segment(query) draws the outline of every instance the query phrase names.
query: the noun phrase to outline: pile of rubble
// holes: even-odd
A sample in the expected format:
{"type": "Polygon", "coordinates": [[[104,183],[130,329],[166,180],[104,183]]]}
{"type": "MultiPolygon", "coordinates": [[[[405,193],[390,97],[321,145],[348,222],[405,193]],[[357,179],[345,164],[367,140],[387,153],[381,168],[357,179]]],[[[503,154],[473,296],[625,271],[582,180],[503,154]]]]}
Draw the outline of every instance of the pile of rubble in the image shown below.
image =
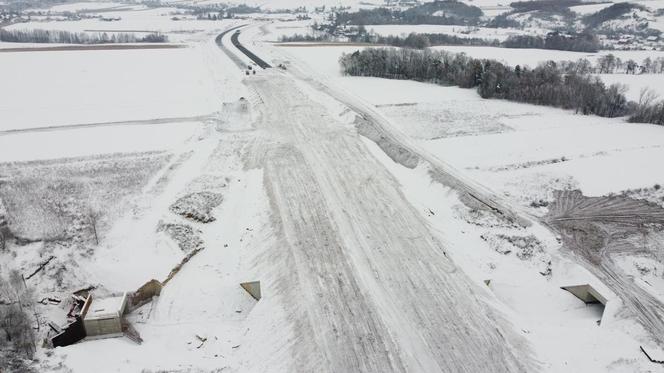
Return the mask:
{"type": "Polygon", "coordinates": [[[203,247],[204,243],[200,236],[201,232],[186,224],[181,224],[165,223],[161,222],[157,228],[157,232],[165,232],[169,237],[175,241],[183,252],[187,253],[203,247]]]}
{"type": "Polygon", "coordinates": [[[206,192],[200,192],[196,193],[192,193],[180,198],[169,207],[171,211],[188,219],[203,223],[208,223],[215,220],[211,213],[211,211],[221,203],[223,199],[222,195],[218,193],[206,192]]]}

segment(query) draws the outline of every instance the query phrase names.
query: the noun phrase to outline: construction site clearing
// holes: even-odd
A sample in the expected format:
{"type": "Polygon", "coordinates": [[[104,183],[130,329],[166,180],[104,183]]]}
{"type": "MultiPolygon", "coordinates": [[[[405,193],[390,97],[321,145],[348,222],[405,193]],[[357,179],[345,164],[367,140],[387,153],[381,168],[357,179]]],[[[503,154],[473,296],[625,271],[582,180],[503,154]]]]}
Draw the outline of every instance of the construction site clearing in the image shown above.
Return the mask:
{"type": "MultiPolygon", "coordinates": [[[[137,344],[141,344],[143,340],[136,329],[132,325],[125,316],[152,301],[154,297],[158,297],[166,283],[178,272],[172,272],[164,283],[154,279],[147,282],[134,292],[128,293],[114,294],[104,297],[98,297],[93,296],[94,287],[90,287],[76,291],[71,296],[73,303],[67,315],[68,324],[61,327],[52,322],[47,323],[54,335],[50,339],[51,347],[64,347],[85,340],[121,337],[126,337],[137,344]]],[[[260,281],[250,281],[239,284],[247,294],[257,301],[262,298],[260,281]]],[[[53,304],[60,304],[60,299],[46,299],[53,304]]],[[[202,343],[206,342],[197,336],[202,343]]]]}

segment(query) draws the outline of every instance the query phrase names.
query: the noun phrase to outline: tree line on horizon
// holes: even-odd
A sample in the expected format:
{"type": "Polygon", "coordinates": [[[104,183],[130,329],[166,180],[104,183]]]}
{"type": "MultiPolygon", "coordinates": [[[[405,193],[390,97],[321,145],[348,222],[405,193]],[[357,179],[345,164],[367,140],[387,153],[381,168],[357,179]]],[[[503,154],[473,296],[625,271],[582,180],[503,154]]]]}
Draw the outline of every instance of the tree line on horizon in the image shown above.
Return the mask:
{"type": "Polygon", "coordinates": [[[361,9],[356,12],[339,12],[335,14],[334,21],[335,26],[350,25],[411,24],[461,25],[473,25],[479,23],[483,14],[482,10],[478,7],[454,0],[445,0],[425,3],[403,10],[395,10],[382,7],[373,9],[361,9]]]}
{"type": "Polygon", "coordinates": [[[482,98],[497,98],[506,100],[568,109],[586,115],[596,115],[604,117],[613,117],[630,116],[628,120],[664,125],[664,103],[656,102],[653,95],[643,95],[639,103],[628,101],[625,96],[626,86],[615,84],[607,86],[597,77],[586,73],[566,72],[551,60],[534,68],[523,67],[519,65],[512,67],[495,60],[471,58],[463,53],[459,54],[442,51],[384,48],[368,48],[361,51],[342,55],[340,62],[343,73],[352,76],[367,76],[397,79],[405,79],[466,88],[475,88],[482,98]]]}
{"type": "Polygon", "coordinates": [[[586,34],[564,34],[556,32],[550,32],[546,36],[514,35],[510,36],[504,41],[493,40],[480,38],[466,38],[453,35],[428,33],[420,34],[412,33],[405,37],[395,36],[378,36],[370,34],[359,34],[355,41],[364,41],[379,44],[385,44],[395,46],[422,49],[430,46],[451,45],[490,46],[509,48],[526,49],[542,49],[587,52],[596,52],[600,49],[601,45],[598,39],[594,35],[586,34]]]}
{"type": "Polygon", "coordinates": [[[128,33],[91,33],[36,29],[26,30],[12,30],[0,29],[0,41],[5,42],[28,43],[51,43],[74,44],[98,44],[121,43],[161,43],[169,41],[167,36],[160,33],[151,33],[141,37],[128,33]]]}
{"type": "MultiPolygon", "coordinates": [[[[358,26],[354,35],[348,36],[348,40],[352,42],[358,42],[387,45],[399,47],[422,49],[432,46],[457,45],[476,46],[486,46],[510,48],[519,48],[542,49],[587,52],[597,52],[602,46],[597,37],[590,34],[564,34],[556,32],[551,32],[544,36],[516,35],[509,36],[506,40],[501,42],[496,39],[489,39],[472,37],[468,38],[441,33],[411,33],[406,36],[383,36],[368,32],[364,26],[358,26]]],[[[324,33],[316,36],[302,35],[282,36],[281,41],[288,42],[311,41],[330,41],[336,39],[332,34],[324,33]]]]}

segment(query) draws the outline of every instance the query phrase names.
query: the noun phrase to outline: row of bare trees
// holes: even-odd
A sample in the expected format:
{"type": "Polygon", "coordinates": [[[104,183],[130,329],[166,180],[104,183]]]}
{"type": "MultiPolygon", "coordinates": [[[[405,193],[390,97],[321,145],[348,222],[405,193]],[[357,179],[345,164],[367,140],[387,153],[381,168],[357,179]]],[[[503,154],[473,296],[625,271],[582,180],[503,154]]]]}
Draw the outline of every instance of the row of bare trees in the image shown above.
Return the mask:
{"type": "Polygon", "coordinates": [[[64,31],[33,29],[29,30],[12,30],[0,29],[0,41],[5,42],[40,43],[84,44],[134,43],[153,43],[168,42],[167,36],[160,33],[151,33],[141,37],[128,33],[80,33],[64,31]]]}
{"type": "Polygon", "coordinates": [[[383,48],[369,48],[349,54],[344,54],[339,61],[345,74],[356,76],[370,76],[431,82],[444,85],[455,85],[465,88],[476,88],[483,98],[499,98],[515,101],[570,109],[580,113],[609,117],[632,115],[631,120],[651,123],[664,124],[663,109],[664,105],[660,103],[654,104],[654,98],[641,104],[627,101],[624,86],[618,85],[607,86],[597,77],[587,74],[563,71],[555,62],[546,63],[532,69],[519,66],[511,67],[494,60],[471,58],[464,54],[458,54],[441,51],[383,48]]]}

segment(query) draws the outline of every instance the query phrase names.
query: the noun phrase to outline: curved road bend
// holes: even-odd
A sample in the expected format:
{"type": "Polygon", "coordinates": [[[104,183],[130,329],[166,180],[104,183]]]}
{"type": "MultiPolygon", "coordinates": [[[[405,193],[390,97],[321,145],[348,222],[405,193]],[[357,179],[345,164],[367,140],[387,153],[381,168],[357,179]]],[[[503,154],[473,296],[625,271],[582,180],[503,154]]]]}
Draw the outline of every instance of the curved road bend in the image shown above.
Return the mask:
{"type": "Polygon", "coordinates": [[[242,45],[239,41],[240,32],[238,29],[231,37],[231,41],[234,46],[254,62],[259,66],[264,69],[272,67],[269,64],[242,45]]]}

